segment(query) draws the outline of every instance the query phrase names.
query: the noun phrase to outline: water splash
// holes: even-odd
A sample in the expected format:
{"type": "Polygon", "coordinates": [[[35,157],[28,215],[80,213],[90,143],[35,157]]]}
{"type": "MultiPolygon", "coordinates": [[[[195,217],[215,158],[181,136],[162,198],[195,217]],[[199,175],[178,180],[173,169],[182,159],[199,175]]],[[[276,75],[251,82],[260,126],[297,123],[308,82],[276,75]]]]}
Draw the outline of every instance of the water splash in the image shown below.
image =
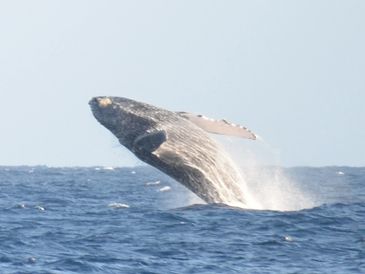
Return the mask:
{"type": "MultiPolygon", "coordinates": [[[[218,149],[219,153],[217,158],[213,158],[203,169],[199,165],[193,166],[197,169],[201,168],[201,172],[215,185],[210,189],[205,189],[205,191],[212,191],[211,196],[216,195],[216,202],[239,208],[260,210],[293,211],[314,207],[320,204],[314,202],[313,195],[305,190],[291,178],[286,175],[284,171],[279,165],[279,151],[272,148],[261,138],[256,141],[247,141],[237,138],[218,135],[210,136],[217,142],[220,147],[218,149]]],[[[198,203],[205,203],[190,191],[183,192],[179,189],[174,189],[171,194],[171,203],[167,203],[169,208],[181,207],[198,203]]]]}
{"type": "Polygon", "coordinates": [[[262,209],[285,211],[291,211],[309,208],[316,206],[311,194],[305,191],[294,181],[288,178],[280,167],[273,166],[271,167],[262,167],[258,166],[244,169],[245,176],[246,180],[247,188],[251,190],[251,195],[254,195],[255,198],[260,201],[262,209]]]}
{"type": "Polygon", "coordinates": [[[269,146],[261,137],[258,141],[249,143],[236,138],[221,136],[214,136],[213,138],[220,143],[224,150],[228,153],[232,160],[232,164],[238,171],[241,175],[240,186],[245,196],[246,204],[234,204],[226,203],[229,205],[238,207],[263,210],[292,211],[311,208],[317,205],[314,201],[311,194],[305,191],[292,179],[286,176],[284,171],[279,165],[278,151],[269,146]]]}

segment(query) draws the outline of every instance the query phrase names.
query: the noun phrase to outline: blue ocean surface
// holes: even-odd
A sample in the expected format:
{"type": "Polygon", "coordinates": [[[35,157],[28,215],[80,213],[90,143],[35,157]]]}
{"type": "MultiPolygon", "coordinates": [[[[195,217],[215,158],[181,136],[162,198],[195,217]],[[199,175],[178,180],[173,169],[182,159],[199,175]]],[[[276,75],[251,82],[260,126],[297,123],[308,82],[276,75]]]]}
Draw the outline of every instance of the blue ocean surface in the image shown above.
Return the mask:
{"type": "MultiPolygon", "coordinates": [[[[236,208],[223,205],[208,205],[201,202],[182,186],[158,171],[149,167],[121,168],[92,167],[88,168],[53,168],[39,166],[35,167],[0,167],[0,273],[178,273],[365,273],[365,168],[339,167],[311,168],[285,168],[281,172],[300,187],[300,193],[281,210],[275,210],[275,203],[282,205],[288,197],[273,189],[265,194],[271,205],[260,210],[236,208]],[[290,207],[302,194],[314,203],[302,208],[290,207]]],[[[257,187],[250,190],[252,195],[268,188],[267,184],[261,185],[257,179],[257,187]]],[[[263,196],[257,195],[256,200],[263,196]]]]}

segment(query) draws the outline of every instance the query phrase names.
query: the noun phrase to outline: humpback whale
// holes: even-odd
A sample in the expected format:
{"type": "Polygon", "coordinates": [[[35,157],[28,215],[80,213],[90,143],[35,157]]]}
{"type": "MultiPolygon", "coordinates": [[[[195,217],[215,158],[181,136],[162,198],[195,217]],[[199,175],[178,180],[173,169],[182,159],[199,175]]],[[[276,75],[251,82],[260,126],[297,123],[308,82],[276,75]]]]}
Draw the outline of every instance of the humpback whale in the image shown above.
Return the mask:
{"type": "Polygon", "coordinates": [[[121,144],[131,151],[134,155],[144,162],[158,169],[171,177],[189,189],[207,203],[221,203],[234,206],[242,206],[246,204],[245,193],[241,183],[242,177],[231,159],[214,139],[210,137],[208,133],[228,135],[255,140],[256,135],[244,127],[229,122],[225,120],[215,120],[201,115],[197,115],[185,112],[174,112],[151,105],[126,98],[118,97],[95,97],[90,100],[89,104],[96,119],[116,136],[121,144]]]}

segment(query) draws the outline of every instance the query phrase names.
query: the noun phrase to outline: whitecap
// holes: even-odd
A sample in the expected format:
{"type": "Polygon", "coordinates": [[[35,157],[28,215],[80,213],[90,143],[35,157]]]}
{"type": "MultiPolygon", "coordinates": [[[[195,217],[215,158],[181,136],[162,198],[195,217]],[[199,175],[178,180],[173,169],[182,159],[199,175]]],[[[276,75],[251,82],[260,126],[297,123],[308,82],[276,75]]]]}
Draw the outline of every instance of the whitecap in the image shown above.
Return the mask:
{"type": "Polygon", "coordinates": [[[28,258],[27,259],[27,263],[32,264],[36,263],[36,258],[34,257],[30,257],[28,258]]]}
{"type": "Polygon", "coordinates": [[[36,207],[35,205],[35,208],[41,211],[45,211],[45,208],[41,206],[37,205],[36,207]]]}
{"type": "Polygon", "coordinates": [[[103,170],[114,170],[114,168],[112,167],[103,167],[103,170]]]}
{"type": "Polygon", "coordinates": [[[129,208],[130,206],[126,204],[122,203],[118,203],[115,202],[111,203],[107,206],[109,207],[114,208],[129,208]]]}
{"type": "Polygon", "coordinates": [[[160,181],[156,181],[152,182],[148,182],[144,184],[147,186],[154,185],[159,185],[160,183],[160,181]]]}
{"type": "Polygon", "coordinates": [[[341,171],[337,171],[336,174],[339,175],[344,175],[345,173],[341,171]]]}
{"type": "Polygon", "coordinates": [[[165,186],[161,188],[160,187],[159,192],[164,192],[172,190],[171,189],[171,187],[169,186],[165,186]]]}
{"type": "Polygon", "coordinates": [[[284,237],[284,240],[290,242],[294,241],[293,240],[293,237],[292,237],[288,235],[284,237]]]}

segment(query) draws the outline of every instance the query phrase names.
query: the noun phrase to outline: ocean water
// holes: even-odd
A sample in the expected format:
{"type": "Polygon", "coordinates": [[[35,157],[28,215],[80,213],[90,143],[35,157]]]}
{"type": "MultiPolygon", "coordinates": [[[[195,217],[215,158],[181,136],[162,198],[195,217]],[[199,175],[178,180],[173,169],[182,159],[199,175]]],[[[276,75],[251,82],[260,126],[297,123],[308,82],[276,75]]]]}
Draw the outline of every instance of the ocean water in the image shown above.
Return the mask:
{"type": "Polygon", "coordinates": [[[190,273],[365,273],[365,168],[337,167],[313,168],[289,168],[277,170],[270,169],[257,172],[258,176],[247,170],[247,185],[253,198],[261,202],[261,209],[235,208],[222,205],[207,205],[170,178],[150,167],[122,168],[91,167],[87,168],[52,168],[38,166],[34,167],[0,167],[0,273],[190,273]],[[284,173],[286,183],[282,183],[284,173]]]}

